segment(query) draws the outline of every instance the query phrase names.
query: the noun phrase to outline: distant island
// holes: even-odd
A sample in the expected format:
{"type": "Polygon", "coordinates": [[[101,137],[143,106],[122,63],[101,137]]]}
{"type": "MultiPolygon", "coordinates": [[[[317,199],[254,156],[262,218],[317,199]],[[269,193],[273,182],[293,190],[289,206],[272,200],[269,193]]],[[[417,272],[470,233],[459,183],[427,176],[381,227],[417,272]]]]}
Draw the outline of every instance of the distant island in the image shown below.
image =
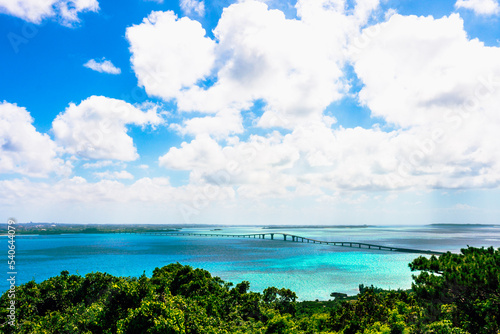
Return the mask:
{"type": "Polygon", "coordinates": [[[364,228],[375,227],[375,225],[368,225],[365,224],[361,225],[274,225],[261,227],[264,229],[281,229],[285,228],[302,229],[314,229],[335,228],[364,228]]]}
{"type": "MultiPolygon", "coordinates": [[[[74,234],[119,233],[135,233],[158,232],[178,232],[183,228],[170,225],[138,224],[68,224],[42,223],[31,223],[16,223],[16,234],[23,235],[35,234],[40,235],[74,234]]],[[[3,226],[0,229],[0,235],[7,235],[7,229],[3,226]]]]}
{"type": "Polygon", "coordinates": [[[500,227],[500,225],[496,224],[487,224],[473,223],[475,224],[468,223],[464,224],[454,223],[435,223],[431,224],[427,224],[427,226],[442,227],[472,227],[470,228],[477,227],[500,227]]]}

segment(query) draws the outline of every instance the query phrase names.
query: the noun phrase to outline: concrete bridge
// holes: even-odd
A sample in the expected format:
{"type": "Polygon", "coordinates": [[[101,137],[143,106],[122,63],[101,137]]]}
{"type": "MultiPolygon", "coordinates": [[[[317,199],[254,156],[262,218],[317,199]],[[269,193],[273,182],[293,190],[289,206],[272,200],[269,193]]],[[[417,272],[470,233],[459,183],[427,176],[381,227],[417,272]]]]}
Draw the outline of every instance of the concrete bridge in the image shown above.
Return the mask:
{"type": "Polygon", "coordinates": [[[192,236],[215,237],[242,238],[264,239],[275,240],[280,240],[292,242],[309,243],[353,248],[386,251],[412,253],[435,255],[440,255],[444,253],[430,250],[424,250],[387,246],[378,245],[365,243],[340,241],[325,241],[284,233],[265,233],[243,234],[232,234],[210,233],[171,232],[135,232],[141,234],[172,236],[192,236]]]}

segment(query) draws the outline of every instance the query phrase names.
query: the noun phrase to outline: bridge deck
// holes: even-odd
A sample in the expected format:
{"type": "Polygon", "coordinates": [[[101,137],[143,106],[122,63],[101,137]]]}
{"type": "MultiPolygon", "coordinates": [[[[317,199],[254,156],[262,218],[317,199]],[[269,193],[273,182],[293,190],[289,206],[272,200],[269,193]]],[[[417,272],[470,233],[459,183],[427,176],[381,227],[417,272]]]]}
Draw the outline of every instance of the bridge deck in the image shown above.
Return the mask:
{"type": "MultiPolygon", "coordinates": [[[[399,252],[423,254],[436,255],[440,255],[444,253],[430,250],[424,250],[396,247],[371,244],[365,243],[347,241],[324,241],[290,234],[284,233],[265,233],[243,234],[232,234],[210,233],[200,233],[178,232],[135,232],[141,234],[172,236],[198,236],[217,237],[250,238],[266,239],[266,235],[271,240],[275,240],[275,236],[282,236],[283,241],[302,242],[335,246],[375,250],[399,252]]],[[[117,233],[124,233],[122,232],[114,232],[117,233]]]]}

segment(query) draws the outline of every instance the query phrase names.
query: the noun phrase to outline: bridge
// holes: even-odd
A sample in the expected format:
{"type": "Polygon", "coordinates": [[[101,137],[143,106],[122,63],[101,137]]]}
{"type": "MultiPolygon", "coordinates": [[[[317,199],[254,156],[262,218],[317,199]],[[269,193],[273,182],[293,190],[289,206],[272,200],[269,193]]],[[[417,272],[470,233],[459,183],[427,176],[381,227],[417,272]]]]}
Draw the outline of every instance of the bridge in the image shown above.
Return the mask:
{"type": "Polygon", "coordinates": [[[135,233],[152,235],[175,236],[192,236],[215,237],[240,238],[266,239],[271,240],[280,240],[292,242],[309,243],[352,248],[363,249],[386,251],[410,253],[434,255],[441,255],[444,253],[430,250],[423,250],[390,246],[385,246],[365,243],[346,241],[324,241],[306,237],[284,233],[265,233],[243,234],[231,234],[209,233],[172,232],[113,232],[116,233],[135,233]]]}

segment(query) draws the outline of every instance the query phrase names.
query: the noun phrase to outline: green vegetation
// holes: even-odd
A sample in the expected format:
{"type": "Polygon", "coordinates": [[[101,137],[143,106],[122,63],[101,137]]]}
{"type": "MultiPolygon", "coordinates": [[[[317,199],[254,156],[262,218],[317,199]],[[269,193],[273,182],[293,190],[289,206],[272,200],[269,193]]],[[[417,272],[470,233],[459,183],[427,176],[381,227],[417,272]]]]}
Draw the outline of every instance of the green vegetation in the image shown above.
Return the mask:
{"type": "Polygon", "coordinates": [[[411,269],[419,272],[414,278],[412,289],[407,291],[388,291],[360,285],[360,293],[355,297],[347,297],[340,293],[332,293],[336,300],[325,302],[316,301],[298,302],[295,293],[285,288],[270,287],[259,293],[249,291],[249,283],[244,281],[234,286],[202,269],[195,269],[177,263],[155,269],[150,279],[144,275],[138,278],[118,277],[101,273],[91,273],[84,276],[70,275],[67,271],[38,284],[33,281],[16,288],[17,327],[10,326],[7,322],[9,299],[6,292],[0,299],[0,332],[5,333],[205,333],[327,333],[397,334],[408,333],[465,334],[500,333],[500,249],[466,248],[459,254],[447,253],[439,257],[419,257],[410,264],[411,269]]]}

